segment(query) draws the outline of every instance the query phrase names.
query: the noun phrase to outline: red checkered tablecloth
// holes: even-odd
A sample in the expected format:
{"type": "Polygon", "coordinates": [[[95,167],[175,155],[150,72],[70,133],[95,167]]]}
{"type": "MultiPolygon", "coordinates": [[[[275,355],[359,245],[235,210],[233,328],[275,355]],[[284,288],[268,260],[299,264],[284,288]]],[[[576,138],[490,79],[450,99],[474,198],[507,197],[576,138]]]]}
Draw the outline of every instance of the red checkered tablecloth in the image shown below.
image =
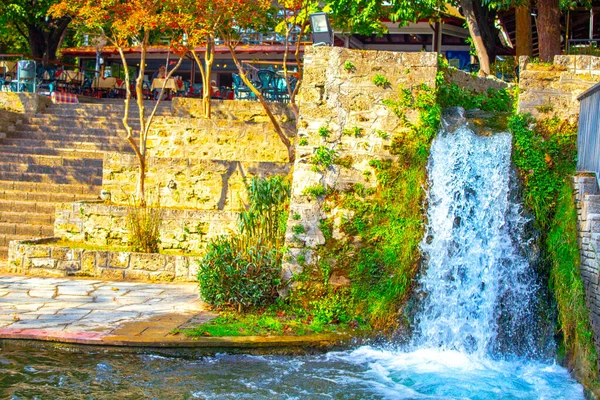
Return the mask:
{"type": "Polygon", "coordinates": [[[51,93],[51,99],[53,103],[65,103],[78,104],[79,102],[77,96],[77,95],[71,93],[57,92],[56,91],[51,93]]]}

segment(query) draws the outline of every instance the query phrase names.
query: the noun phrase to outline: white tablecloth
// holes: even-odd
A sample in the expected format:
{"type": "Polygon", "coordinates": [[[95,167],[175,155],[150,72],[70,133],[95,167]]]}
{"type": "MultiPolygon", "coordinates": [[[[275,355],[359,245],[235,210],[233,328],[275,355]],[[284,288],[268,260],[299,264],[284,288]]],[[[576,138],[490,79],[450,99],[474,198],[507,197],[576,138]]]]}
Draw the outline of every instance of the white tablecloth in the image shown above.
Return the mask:
{"type": "MultiPolygon", "coordinates": [[[[151,90],[160,90],[165,80],[161,78],[156,78],[152,81],[151,90]]],[[[165,89],[170,89],[175,91],[179,90],[178,89],[175,79],[171,78],[166,81],[165,89]]]]}

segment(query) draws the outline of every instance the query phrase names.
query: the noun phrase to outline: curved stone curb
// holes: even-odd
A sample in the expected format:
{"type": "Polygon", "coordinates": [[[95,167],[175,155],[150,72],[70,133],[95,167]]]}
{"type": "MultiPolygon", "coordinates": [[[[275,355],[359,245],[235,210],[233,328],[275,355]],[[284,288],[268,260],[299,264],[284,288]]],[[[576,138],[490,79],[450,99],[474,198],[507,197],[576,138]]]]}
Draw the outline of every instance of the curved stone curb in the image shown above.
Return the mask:
{"type": "Polygon", "coordinates": [[[181,334],[175,335],[170,335],[161,338],[141,337],[122,335],[107,335],[102,333],[88,332],[61,332],[38,329],[0,329],[0,339],[17,340],[29,340],[55,342],[69,344],[75,344],[122,347],[175,348],[208,348],[231,349],[269,349],[299,347],[306,348],[328,348],[348,342],[352,337],[347,334],[325,334],[301,336],[263,336],[217,337],[190,338],[181,334]]]}

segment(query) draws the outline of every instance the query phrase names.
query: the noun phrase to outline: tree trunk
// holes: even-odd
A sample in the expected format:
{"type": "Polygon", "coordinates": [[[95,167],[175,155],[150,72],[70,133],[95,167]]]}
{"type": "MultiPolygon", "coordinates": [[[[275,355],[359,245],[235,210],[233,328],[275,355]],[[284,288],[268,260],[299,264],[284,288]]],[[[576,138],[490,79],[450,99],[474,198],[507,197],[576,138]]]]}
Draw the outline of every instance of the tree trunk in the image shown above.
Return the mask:
{"type": "Polygon", "coordinates": [[[524,56],[532,56],[532,32],[531,15],[530,2],[526,1],[524,4],[515,8],[516,16],[516,53],[517,57],[524,56]]]}
{"type": "Polygon", "coordinates": [[[468,25],[470,34],[477,53],[480,65],[480,72],[489,75],[491,71],[490,68],[489,57],[488,52],[480,31],[480,22],[476,14],[474,0],[461,0],[461,6],[468,25]]]}
{"type": "Polygon", "coordinates": [[[70,18],[65,17],[57,20],[50,20],[49,22],[45,22],[46,26],[41,26],[38,24],[27,24],[28,34],[28,39],[31,55],[36,58],[52,60],[55,60],[57,51],[66,33],[66,29],[70,22],[70,18]]]}
{"type": "Polygon", "coordinates": [[[538,18],[537,22],[538,30],[539,43],[540,61],[545,62],[552,62],[555,55],[561,54],[560,31],[560,11],[559,0],[537,0],[538,14],[538,18]]]}

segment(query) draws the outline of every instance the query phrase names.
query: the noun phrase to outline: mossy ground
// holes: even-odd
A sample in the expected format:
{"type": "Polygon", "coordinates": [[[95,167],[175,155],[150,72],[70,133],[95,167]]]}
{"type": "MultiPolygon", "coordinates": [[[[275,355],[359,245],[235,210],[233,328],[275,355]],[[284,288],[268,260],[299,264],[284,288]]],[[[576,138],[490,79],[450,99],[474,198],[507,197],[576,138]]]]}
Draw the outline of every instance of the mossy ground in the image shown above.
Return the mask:
{"type": "Polygon", "coordinates": [[[201,324],[192,329],[183,330],[188,337],[218,337],[241,336],[302,336],[327,333],[347,333],[353,336],[359,336],[369,332],[368,326],[361,325],[354,321],[347,323],[325,323],[316,320],[310,315],[304,313],[292,314],[282,310],[270,310],[262,312],[251,312],[242,314],[231,312],[221,312],[218,317],[207,323],[201,324]]]}

